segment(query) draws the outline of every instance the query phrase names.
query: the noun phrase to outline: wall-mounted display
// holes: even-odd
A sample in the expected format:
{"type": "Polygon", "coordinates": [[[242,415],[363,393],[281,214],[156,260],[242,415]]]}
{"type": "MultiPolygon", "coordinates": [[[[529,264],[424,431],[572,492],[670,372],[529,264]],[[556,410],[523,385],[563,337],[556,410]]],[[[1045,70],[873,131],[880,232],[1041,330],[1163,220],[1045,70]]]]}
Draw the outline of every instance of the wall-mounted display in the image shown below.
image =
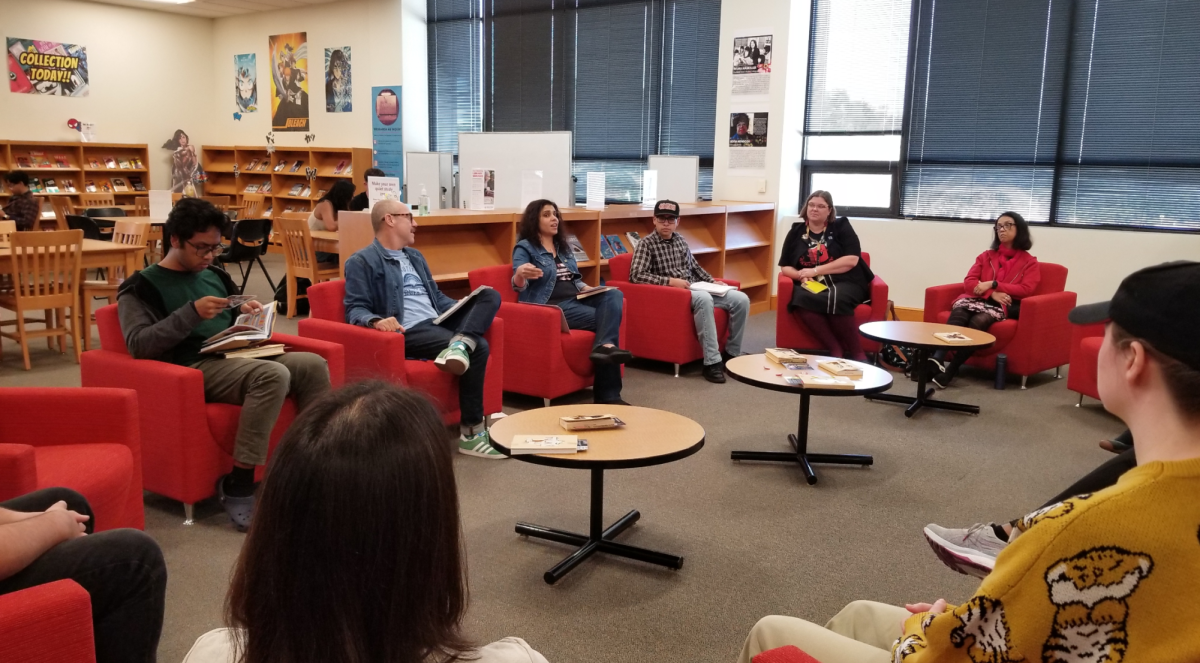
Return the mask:
{"type": "Polygon", "coordinates": [[[47,41],[7,37],[7,57],[11,92],[19,93],[76,97],[87,96],[89,92],[88,71],[86,48],[78,45],[47,41]]]}
{"type": "Polygon", "coordinates": [[[309,132],[309,85],[307,73],[308,65],[307,54],[308,50],[306,32],[269,36],[271,83],[272,129],[276,131],[299,132],[309,132]]]}
{"type": "Polygon", "coordinates": [[[347,46],[340,48],[325,48],[325,95],[326,111],[337,113],[352,111],[352,86],[351,47],[347,46]]]}
{"type": "Polygon", "coordinates": [[[257,77],[256,54],[238,54],[234,56],[235,68],[235,101],[238,113],[252,113],[257,111],[257,77]]]}

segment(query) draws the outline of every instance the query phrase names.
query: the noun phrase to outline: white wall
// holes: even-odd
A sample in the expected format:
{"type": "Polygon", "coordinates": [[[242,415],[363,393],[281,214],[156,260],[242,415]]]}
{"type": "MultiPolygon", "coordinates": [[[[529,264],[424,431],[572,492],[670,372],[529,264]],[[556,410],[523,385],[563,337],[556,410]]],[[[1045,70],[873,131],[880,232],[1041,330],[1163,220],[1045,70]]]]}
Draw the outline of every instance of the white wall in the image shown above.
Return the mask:
{"type": "Polygon", "coordinates": [[[65,42],[87,47],[90,90],[87,97],[72,98],[12,93],[6,88],[0,92],[0,139],[21,140],[78,141],[80,134],[66,126],[69,118],[96,123],[98,140],[103,142],[146,143],[149,147],[151,185],[163,189],[170,183],[170,151],[160,147],[177,129],[184,128],[195,145],[214,140],[213,125],[205,98],[210,94],[208,65],[212,52],[212,20],[94,3],[57,0],[0,0],[1,36],[65,42]]]}

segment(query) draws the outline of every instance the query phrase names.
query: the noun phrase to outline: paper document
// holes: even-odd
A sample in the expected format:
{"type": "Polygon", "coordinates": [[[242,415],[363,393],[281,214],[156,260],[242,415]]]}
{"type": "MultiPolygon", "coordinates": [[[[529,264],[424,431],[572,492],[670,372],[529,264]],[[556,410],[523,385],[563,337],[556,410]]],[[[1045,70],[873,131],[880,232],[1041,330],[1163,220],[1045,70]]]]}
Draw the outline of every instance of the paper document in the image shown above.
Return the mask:
{"type": "Polygon", "coordinates": [[[401,200],[401,186],[399,178],[393,177],[376,177],[372,176],[367,178],[367,191],[369,204],[369,208],[373,207],[378,202],[382,200],[401,200]]]}
{"type": "Polygon", "coordinates": [[[486,289],[491,289],[491,287],[486,285],[481,285],[465,297],[460,300],[449,309],[437,317],[433,321],[434,324],[439,324],[450,317],[469,301],[475,297],[480,292],[486,289]]]}
{"type": "Polygon", "coordinates": [[[544,183],[543,171],[538,170],[536,171],[522,171],[521,190],[519,209],[524,209],[530,202],[544,198],[543,191],[543,181],[544,183]]]}
{"type": "Polygon", "coordinates": [[[696,291],[707,292],[714,296],[723,296],[736,288],[727,284],[713,283],[699,281],[691,283],[689,289],[696,291]]]}
{"type": "Polygon", "coordinates": [[[149,218],[154,219],[166,219],[173,207],[172,194],[170,190],[152,190],[148,192],[149,214],[149,218]]]}
{"type": "Polygon", "coordinates": [[[592,210],[603,210],[605,206],[605,197],[606,193],[605,176],[605,172],[587,172],[586,200],[586,208],[592,210]]]}
{"type": "Polygon", "coordinates": [[[642,207],[651,208],[657,203],[657,194],[658,170],[644,170],[642,182],[642,207]]]}

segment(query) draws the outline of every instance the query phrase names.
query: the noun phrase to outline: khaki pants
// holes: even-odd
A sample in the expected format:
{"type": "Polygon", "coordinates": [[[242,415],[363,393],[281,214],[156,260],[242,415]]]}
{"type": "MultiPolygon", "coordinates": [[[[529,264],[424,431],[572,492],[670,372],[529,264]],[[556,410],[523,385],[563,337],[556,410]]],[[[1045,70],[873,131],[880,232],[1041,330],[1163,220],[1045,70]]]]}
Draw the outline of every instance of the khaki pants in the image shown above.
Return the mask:
{"type": "Polygon", "coordinates": [[[855,601],[846,606],[823,627],[797,618],[782,616],[769,616],[762,619],[752,628],[737,663],[751,663],[753,657],[761,652],[789,645],[794,645],[822,663],[888,663],[892,661],[891,646],[900,635],[903,621],[912,615],[904,608],[870,601],[855,601]]]}
{"type": "Polygon", "coordinates": [[[327,362],[319,355],[303,352],[290,352],[282,355],[261,359],[218,358],[204,359],[191,366],[204,374],[205,402],[238,405],[242,406],[233,453],[235,462],[250,465],[263,465],[266,459],[270,434],[277,421],[285,400],[289,395],[295,398],[298,411],[302,411],[315,399],[330,391],[331,385],[327,362]]]}

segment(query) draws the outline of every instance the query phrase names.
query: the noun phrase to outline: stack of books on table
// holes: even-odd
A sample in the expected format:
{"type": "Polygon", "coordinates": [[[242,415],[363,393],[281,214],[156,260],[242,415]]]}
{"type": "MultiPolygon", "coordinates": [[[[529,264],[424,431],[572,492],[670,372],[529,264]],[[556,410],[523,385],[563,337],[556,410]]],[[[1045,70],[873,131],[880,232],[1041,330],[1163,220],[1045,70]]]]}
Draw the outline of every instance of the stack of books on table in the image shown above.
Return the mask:
{"type": "Polygon", "coordinates": [[[574,435],[515,435],[509,445],[510,455],[537,454],[574,454],[580,451],[578,437],[574,435]]]}
{"type": "Polygon", "coordinates": [[[802,386],[806,388],[823,389],[842,389],[851,390],[855,388],[855,383],[849,378],[812,372],[796,375],[789,375],[784,377],[785,382],[790,385],[798,386],[802,386]]]}
{"type": "Polygon", "coordinates": [[[776,363],[782,364],[786,363],[791,364],[798,364],[807,365],[807,360],[806,356],[794,350],[785,348],[766,348],[764,352],[767,358],[776,363]]]}
{"type": "Polygon", "coordinates": [[[621,419],[611,414],[604,414],[600,415],[586,415],[566,416],[560,418],[560,426],[567,430],[589,430],[598,429],[617,428],[625,425],[621,419]]]}
{"type": "Polygon", "coordinates": [[[860,379],[864,376],[860,367],[853,363],[843,359],[831,359],[817,361],[818,368],[832,376],[843,377],[854,379],[860,379]]]}

